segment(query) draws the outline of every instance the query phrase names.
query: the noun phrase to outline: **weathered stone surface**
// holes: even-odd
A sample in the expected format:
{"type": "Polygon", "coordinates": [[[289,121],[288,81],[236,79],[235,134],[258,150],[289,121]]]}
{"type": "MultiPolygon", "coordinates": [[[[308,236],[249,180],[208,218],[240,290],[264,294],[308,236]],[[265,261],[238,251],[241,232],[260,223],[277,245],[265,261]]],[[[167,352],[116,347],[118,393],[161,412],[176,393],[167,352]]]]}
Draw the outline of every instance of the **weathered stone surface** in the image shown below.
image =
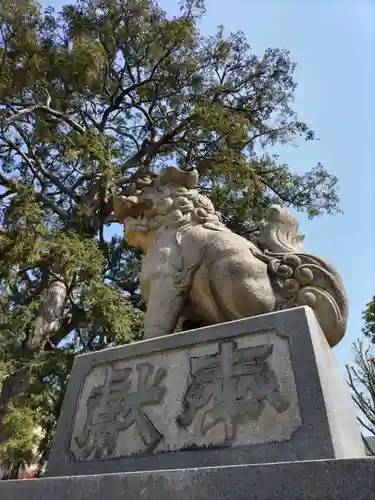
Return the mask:
{"type": "Polygon", "coordinates": [[[220,342],[215,341],[178,350],[144,355],[128,360],[119,360],[109,364],[95,366],[86,376],[78,406],[69,447],[76,460],[116,458],[152,452],[157,453],[184,449],[223,446],[241,446],[269,441],[287,441],[301,424],[298,401],[287,339],[279,337],[276,331],[270,331],[220,342]]]}
{"type": "Polygon", "coordinates": [[[91,500],[153,500],[158,497],[167,500],[264,500],[373,500],[375,488],[375,459],[368,459],[335,460],[219,467],[155,471],[55,478],[43,479],[31,481],[0,481],[0,499],[5,500],[91,500]]]}
{"type": "Polygon", "coordinates": [[[64,475],[207,466],[264,462],[357,457],[365,455],[348,390],[317,321],[309,308],[298,308],[144,341],[77,357],[72,372],[49,462],[48,475],[64,475]]]}
{"type": "Polygon", "coordinates": [[[183,327],[188,323],[189,328],[216,324],[303,305],[307,305],[313,309],[330,346],[336,345],[345,333],[347,321],[348,307],[344,286],[336,270],[326,262],[303,250],[303,236],[298,234],[298,223],[294,215],[285,208],[275,205],[271,207],[256,244],[229,230],[222,222],[211,201],[197,190],[198,172],[193,169],[183,171],[175,167],[167,167],[158,175],[145,175],[127,189],[128,193],[114,197],[114,210],[116,219],[124,225],[124,236],[130,244],[141,247],[146,253],[142,263],[140,286],[143,298],[148,303],[144,329],[146,339],[174,333],[178,324],[183,327]]]}

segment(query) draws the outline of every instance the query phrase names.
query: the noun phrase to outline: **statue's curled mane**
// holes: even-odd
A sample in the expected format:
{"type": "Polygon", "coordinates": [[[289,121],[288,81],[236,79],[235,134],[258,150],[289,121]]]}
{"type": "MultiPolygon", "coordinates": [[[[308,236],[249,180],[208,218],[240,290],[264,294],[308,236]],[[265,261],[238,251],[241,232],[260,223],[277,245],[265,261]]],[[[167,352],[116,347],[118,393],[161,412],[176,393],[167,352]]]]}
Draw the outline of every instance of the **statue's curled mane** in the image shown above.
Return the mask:
{"type": "Polygon", "coordinates": [[[204,225],[208,224],[214,226],[218,229],[226,229],[224,225],[220,222],[220,217],[209,198],[201,194],[195,189],[189,189],[182,187],[172,187],[158,191],[160,194],[160,203],[155,203],[155,218],[161,222],[162,217],[164,220],[164,225],[169,226],[179,227],[199,224],[204,225]]]}

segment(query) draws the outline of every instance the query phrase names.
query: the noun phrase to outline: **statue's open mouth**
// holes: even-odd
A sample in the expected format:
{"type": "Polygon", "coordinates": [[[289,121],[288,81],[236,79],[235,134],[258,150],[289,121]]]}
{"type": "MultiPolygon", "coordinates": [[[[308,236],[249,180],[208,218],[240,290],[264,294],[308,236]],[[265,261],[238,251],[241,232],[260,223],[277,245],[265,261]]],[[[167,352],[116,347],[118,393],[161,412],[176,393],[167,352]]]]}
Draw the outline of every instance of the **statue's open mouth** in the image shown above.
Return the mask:
{"type": "Polygon", "coordinates": [[[114,212],[117,219],[121,222],[129,218],[133,219],[144,218],[146,213],[147,212],[153,210],[153,204],[151,200],[141,200],[140,202],[136,196],[119,196],[115,201],[114,212]]]}
{"type": "Polygon", "coordinates": [[[142,213],[137,217],[127,217],[124,222],[124,226],[125,230],[126,233],[131,232],[147,232],[149,228],[148,227],[148,217],[142,213]]]}

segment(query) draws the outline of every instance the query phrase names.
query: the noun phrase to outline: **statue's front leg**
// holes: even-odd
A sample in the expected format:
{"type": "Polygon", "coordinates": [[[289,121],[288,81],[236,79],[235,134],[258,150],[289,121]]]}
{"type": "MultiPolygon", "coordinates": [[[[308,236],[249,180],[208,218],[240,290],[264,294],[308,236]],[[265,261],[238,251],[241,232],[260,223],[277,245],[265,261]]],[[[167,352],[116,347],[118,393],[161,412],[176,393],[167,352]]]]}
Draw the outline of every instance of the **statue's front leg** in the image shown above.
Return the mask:
{"type": "Polygon", "coordinates": [[[184,297],[173,282],[173,277],[164,277],[153,281],[150,288],[147,303],[147,311],[145,320],[144,337],[146,339],[152,338],[174,333],[176,326],[184,301],[184,297]]]}

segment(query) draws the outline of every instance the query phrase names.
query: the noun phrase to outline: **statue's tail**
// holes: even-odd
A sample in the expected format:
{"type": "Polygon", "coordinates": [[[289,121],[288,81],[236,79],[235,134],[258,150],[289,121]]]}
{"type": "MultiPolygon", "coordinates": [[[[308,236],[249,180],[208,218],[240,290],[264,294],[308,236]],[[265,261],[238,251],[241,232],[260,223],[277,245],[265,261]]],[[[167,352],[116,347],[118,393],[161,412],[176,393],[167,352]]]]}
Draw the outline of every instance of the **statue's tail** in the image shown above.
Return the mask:
{"type": "Polygon", "coordinates": [[[341,278],[335,269],[323,260],[303,251],[303,236],[297,234],[298,228],[298,222],[292,213],[282,207],[273,205],[263,226],[258,242],[263,251],[259,257],[268,264],[269,273],[277,298],[277,309],[283,309],[306,305],[312,308],[331,347],[335,346],[345,334],[348,316],[348,302],[346,294],[341,278]]]}

